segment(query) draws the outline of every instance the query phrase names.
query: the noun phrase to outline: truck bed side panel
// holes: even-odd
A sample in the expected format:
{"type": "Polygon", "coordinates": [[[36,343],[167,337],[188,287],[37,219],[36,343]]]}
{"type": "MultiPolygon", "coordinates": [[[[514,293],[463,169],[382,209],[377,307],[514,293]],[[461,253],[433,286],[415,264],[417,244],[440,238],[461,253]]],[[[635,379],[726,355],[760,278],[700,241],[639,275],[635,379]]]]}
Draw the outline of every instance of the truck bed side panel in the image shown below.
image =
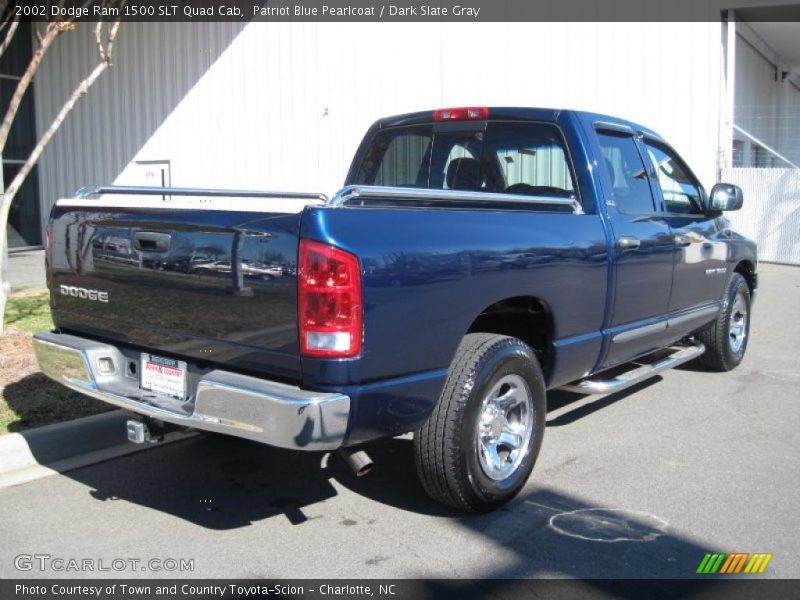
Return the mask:
{"type": "MultiPolygon", "coordinates": [[[[359,256],[363,275],[364,343],[361,359],[337,361],[303,358],[304,385],[336,390],[388,379],[398,380],[398,386],[425,390],[416,401],[432,406],[438,396],[444,377],[459,343],[478,314],[498,301],[519,296],[535,296],[551,309],[554,316],[549,383],[562,383],[579,377],[594,366],[600,350],[607,282],[608,258],[605,233],[599,216],[519,211],[388,208],[307,208],[300,236],[332,243],[359,256]]],[[[379,394],[362,387],[366,394],[357,404],[355,423],[387,426],[386,408],[393,391],[383,386],[379,394]]],[[[358,397],[357,388],[348,391],[358,397]]],[[[418,414],[428,417],[424,408],[418,414]]]]}

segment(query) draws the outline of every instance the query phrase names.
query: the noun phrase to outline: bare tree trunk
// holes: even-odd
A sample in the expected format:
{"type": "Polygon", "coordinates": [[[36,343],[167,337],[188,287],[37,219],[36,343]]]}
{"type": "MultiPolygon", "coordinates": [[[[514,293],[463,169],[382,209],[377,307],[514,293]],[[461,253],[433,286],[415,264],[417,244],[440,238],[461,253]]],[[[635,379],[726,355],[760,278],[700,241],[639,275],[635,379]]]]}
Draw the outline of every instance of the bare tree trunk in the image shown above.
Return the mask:
{"type": "MultiPolygon", "coordinates": [[[[100,61],[91,72],[79,83],[40,139],[27,159],[3,193],[4,188],[0,184],[0,254],[0,321],[2,319],[9,290],[7,267],[7,238],[7,226],[11,205],[22,184],[39,159],[42,153],[62,123],[80,99],[112,63],[113,45],[121,22],[117,21],[110,25],[107,37],[103,39],[103,23],[98,22],[95,27],[95,37],[100,61]]],[[[0,156],[6,143],[11,126],[24,94],[30,84],[47,49],[55,38],[61,33],[74,27],[73,23],[49,23],[44,36],[38,36],[39,42],[37,49],[24,75],[18,84],[4,119],[0,126],[0,156]]],[[[0,322],[0,335],[3,331],[3,326],[0,322]]]]}
{"type": "MultiPolygon", "coordinates": [[[[25,93],[30,85],[44,55],[57,36],[68,29],[73,25],[65,23],[49,23],[44,36],[37,34],[39,43],[35,52],[16,88],[0,126],[0,157],[5,146],[13,123],[25,93]]],[[[4,181],[0,172],[0,335],[4,333],[4,322],[5,308],[10,291],[10,283],[8,277],[8,241],[7,237],[8,217],[16,189],[10,193],[5,192],[4,181]]],[[[17,23],[11,23],[0,48],[0,55],[7,49],[16,31],[17,23]]]]}
{"type": "Polygon", "coordinates": [[[80,99],[88,90],[102,73],[109,67],[111,63],[101,62],[94,69],[77,87],[61,109],[35,147],[6,190],[3,205],[0,209],[0,222],[4,222],[7,217],[10,204],[24,181],[40,157],[43,151],[66,117],[80,99]]]}
{"type": "MultiPolygon", "coordinates": [[[[102,62],[96,66],[92,72],[75,90],[72,95],[64,105],[36,146],[26,162],[18,172],[2,196],[0,202],[0,248],[3,248],[3,265],[0,271],[0,285],[3,289],[0,293],[0,315],[4,315],[4,310],[9,288],[7,268],[7,233],[8,219],[12,202],[25,179],[35,165],[44,149],[61,124],[80,98],[111,63],[102,62]]],[[[1,325],[0,327],[0,334],[4,333],[1,325]]]]}
{"type": "MultiPolygon", "coordinates": [[[[5,308],[10,291],[10,284],[8,274],[8,254],[6,228],[4,225],[2,236],[0,243],[0,335],[4,334],[4,322],[5,308]]],[[[3,172],[0,167],[0,202],[4,202],[5,198],[2,190],[4,189],[3,172]]],[[[2,157],[0,154],[0,166],[2,163],[2,157]]]]}
{"type": "Polygon", "coordinates": [[[39,42],[28,66],[18,82],[0,126],[0,149],[4,148],[13,123],[23,98],[33,79],[45,54],[55,39],[62,33],[70,29],[75,24],[63,22],[48,23],[44,36],[39,36],[39,42]]]}
{"type": "MultiPolygon", "coordinates": [[[[10,284],[8,274],[8,253],[6,236],[4,234],[0,247],[0,336],[4,333],[4,322],[5,308],[10,291],[10,284]]],[[[20,21],[12,21],[0,24],[0,31],[3,31],[3,39],[0,43],[0,58],[9,46],[15,34],[20,21]]],[[[0,207],[4,202],[4,181],[2,165],[2,151],[0,148],[0,207]]],[[[0,0],[0,14],[4,14],[7,6],[6,0],[0,0]]]]}

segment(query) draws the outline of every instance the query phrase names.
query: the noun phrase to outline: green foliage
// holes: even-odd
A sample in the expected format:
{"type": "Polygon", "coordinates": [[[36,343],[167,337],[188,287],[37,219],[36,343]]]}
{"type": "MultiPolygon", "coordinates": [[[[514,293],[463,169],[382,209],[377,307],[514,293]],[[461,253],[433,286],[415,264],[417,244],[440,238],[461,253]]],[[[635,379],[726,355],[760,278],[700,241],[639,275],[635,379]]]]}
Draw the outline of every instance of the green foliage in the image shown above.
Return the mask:
{"type": "Polygon", "coordinates": [[[31,333],[50,330],[53,326],[50,310],[48,293],[32,295],[10,296],[6,307],[5,324],[17,330],[31,333]]]}

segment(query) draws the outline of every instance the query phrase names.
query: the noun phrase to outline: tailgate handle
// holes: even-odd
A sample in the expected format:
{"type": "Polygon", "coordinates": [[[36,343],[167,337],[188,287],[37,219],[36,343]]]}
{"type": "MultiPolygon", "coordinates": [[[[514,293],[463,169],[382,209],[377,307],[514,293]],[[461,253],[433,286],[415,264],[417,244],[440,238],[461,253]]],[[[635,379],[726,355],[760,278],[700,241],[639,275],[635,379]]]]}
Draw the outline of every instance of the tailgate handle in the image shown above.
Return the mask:
{"type": "Polygon", "coordinates": [[[134,246],[137,250],[153,252],[165,252],[169,250],[171,241],[171,237],[169,234],[156,232],[139,231],[134,233],[134,246]]]}

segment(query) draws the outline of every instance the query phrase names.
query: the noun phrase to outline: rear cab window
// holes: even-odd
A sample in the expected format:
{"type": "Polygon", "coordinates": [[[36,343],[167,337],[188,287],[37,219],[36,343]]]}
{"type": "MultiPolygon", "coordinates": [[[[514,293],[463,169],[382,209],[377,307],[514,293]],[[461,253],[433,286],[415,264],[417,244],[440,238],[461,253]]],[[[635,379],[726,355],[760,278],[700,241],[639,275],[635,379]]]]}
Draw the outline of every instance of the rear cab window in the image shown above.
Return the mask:
{"type": "Polygon", "coordinates": [[[393,127],[378,131],[371,141],[355,173],[353,184],[480,192],[578,199],[573,171],[561,130],[552,123],[491,121],[484,122],[451,123],[393,127]]]}

